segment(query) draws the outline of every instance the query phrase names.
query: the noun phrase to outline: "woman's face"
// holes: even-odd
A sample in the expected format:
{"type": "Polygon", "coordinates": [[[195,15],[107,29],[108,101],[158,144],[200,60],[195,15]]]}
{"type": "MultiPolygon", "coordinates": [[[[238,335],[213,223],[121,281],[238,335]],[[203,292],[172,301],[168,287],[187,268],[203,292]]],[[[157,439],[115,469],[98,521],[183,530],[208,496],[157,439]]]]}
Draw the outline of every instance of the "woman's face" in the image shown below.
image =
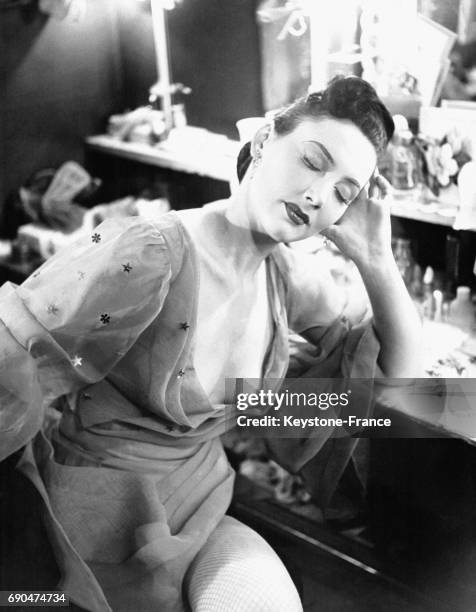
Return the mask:
{"type": "Polygon", "coordinates": [[[303,239],[315,234],[335,223],[345,212],[362,189],[368,182],[375,168],[377,159],[373,145],[351,121],[323,117],[316,119],[303,119],[291,133],[281,136],[272,133],[264,141],[260,149],[261,157],[249,185],[251,200],[250,215],[254,229],[267,235],[277,242],[290,242],[303,239]]]}

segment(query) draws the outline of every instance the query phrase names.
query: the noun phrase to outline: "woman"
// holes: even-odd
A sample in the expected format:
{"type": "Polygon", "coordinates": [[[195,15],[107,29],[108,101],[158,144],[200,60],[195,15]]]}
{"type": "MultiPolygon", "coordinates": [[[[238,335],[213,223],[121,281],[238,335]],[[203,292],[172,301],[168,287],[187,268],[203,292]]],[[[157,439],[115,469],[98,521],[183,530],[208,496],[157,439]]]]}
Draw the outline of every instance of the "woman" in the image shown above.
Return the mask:
{"type": "MultiPolygon", "coordinates": [[[[47,527],[64,578],[59,587],[87,610],[207,610],[300,611],[300,600],[284,567],[266,543],[251,530],[225,514],[232,496],[233,475],[218,435],[234,426],[236,414],[226,391],[224,377],[283,378],[288,364],[288,327],[319,347],[315,361],[325,366],[342,353],[340,369],[367,375],[375,372],[375,360],[386,377],[416,375],[419,321],[391,255],[389,211],[382,201],[367,195],[369,181],[385,195],[387,183],[376,175],[377,158],[391,136],[394,124],[372,88],[357,77],[334,80],[325,91],[307,97],[281,112],[268,127],[261,129],[240,157],[241,184],[231,198],[198,209],[167,214],[153,223],[137,217],[107,222],[69,251],[51,258],[19,288],[7,283],[0,291],[1,369],[3,420],[2,451],[10,454],[41,430],[27,446],[18,467],[31,478],[45,502],[47,527]],[[356,263],[365,284],[373,310],[376,343],[370,323],[356,334],[342,318],[345,302],[328,274],[283,245],[318,233],[325,235],[356,263]],[[41,429],[45,410],[54,400],[63,413],[58,424],[41,429]]],[[[294,467],[302,467],[319,446],[314,439],[297,458],[294,467]]]]}

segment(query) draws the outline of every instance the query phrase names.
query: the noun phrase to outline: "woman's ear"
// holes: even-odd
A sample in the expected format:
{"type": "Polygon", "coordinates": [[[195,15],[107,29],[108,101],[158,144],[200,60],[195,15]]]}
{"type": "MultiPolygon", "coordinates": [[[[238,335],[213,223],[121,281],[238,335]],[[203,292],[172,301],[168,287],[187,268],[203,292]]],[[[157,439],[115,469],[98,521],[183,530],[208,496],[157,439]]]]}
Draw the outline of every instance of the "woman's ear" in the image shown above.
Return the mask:
{"type": "Polygon", "coordinates": [[[254,159],[259,159],[261,156],[262,149],[264,145],[269,138],[271,134],[272,130],[272,124],[265,124],[256,132],[251,142],[251,154],[254,159]]]}

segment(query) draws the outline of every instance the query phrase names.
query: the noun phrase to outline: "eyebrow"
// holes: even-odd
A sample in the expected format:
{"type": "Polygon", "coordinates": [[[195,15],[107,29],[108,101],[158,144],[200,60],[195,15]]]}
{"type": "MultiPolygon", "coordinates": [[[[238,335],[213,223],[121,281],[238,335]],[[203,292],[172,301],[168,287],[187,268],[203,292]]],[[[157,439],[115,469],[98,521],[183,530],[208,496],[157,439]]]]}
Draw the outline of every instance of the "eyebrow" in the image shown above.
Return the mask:
{"type": "Polygon", "coordinates": [[[316,145],[317,145],[321,151],[330,163],[333,165],[335,164],[335,160],[334,159],[328,150],[323,144],[318,141],[312,140],[308,140],[310,141],[305,141],[316,145]]]}
{"type": "MultiPolygon", "coordinates": [[[[335,165],[335,161],[334,159],[328,150],[323,144],[318,141],[310,140],[305,142],[313,143],[318,146],[321,151],[327,159],[331,165],[335,165]]],[[[362,188],[360,184],[356,179],[347,176],[343,179],[353,183],[360,191],[362,188]]]]}

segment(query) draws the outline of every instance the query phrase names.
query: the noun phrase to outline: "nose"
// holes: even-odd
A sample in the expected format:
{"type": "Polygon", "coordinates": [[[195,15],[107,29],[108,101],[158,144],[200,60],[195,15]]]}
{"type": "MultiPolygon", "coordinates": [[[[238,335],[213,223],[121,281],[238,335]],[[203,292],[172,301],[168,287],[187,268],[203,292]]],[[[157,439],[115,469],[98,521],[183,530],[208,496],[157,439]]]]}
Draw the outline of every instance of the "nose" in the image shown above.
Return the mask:
{"type": "Polygon", "coordinates": [[[323,203],[327,201],[331,194],[333,187],[333,183],[331,179],[327,180],[323,179],[323,177],[317,177],[307,188],[304,193],[304,199],[307,204],[318,210],[323,206],[323,203]]]}
{"type": "Polygon", "coordinates": [[[319,182],[315,181],[312,185],[309,185],[304,194],[304,198],[306,203],[315,209],[320,209],[322,205],[322,185],[320,181],[319,182]]]}
{"type": "Polygon", "coordinates": [[[315,195],[308,192],[305,195],[306,204],[307,203],[315,209],[319,209],[321,208],[321,204],[317,201],[315,195]]]}

